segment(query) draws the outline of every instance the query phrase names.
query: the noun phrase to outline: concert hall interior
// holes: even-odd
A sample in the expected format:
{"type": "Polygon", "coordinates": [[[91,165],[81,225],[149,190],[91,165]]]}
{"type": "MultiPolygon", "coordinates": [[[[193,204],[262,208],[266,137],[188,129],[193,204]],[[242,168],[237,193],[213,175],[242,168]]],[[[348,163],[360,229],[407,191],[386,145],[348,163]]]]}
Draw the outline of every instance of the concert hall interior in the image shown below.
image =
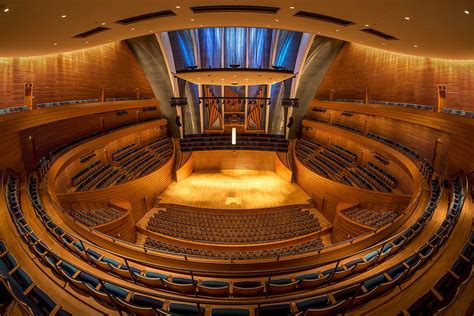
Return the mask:
{"type": "Polygon", "coordinates": [[[312,0],[177,0],[173,2],[146,0],[0,0],[0,218],[0,315],[277,316],[380,315],[474,315],[473,281],[474,237],[474,2],[470,0],[312,0]]]}

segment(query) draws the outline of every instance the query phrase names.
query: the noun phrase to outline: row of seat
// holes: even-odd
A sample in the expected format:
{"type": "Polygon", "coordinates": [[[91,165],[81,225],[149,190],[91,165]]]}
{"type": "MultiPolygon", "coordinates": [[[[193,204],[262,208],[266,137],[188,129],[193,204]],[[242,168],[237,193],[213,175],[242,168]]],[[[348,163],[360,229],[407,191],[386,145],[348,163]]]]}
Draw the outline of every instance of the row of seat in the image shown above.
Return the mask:
{"type": "Polygon", "coordinates": [[[288,206],[286,210],[280,207],[277,212],[267,209],[262,212],[256,211],[252,213],[234,213],[230,214],[224,210],[220,212],[210,212],[205,209],[199,209],[176,205],[167,205],[166,209],[154,214],[148,221],[147,230],[178,238],[207,243],[230,243],[235,244],[272,242],[302,236],[320,230],[321,226],[318,219],[307,210],[303,210],[301,206],[288,206]]]}
{"type": "Polygon", "coordinates": [[[295,148],[296,155],[300,161],[315,172],[331,179],[347,185],[356,185],[361,188],[368,190],[377,190],[383,192],[392,192],[392,188],[396,187],[396,181],[394,181],[379,171],[380,167],[373,172],[367,168],[356,164],[357,155],[339,145],[334,145],[327,147],[323,147],[322,145],[308,139],[301,138],[297,142],[295,148]]]}
{"type": "Polygon", "coordinates": [[[267,151],[288,152],[288,140],[282,135],[258,134],[243,133],[237,135],[237,145],[232,145],[231,140],[231,134],[223,133],[213,133],[211,134],[189,134],[180,140],[180,148],[182,152],[198,151],[205,150],[252,150],[267,151]]]}
{"type": "Polygon", "coordinates": [[[121,217],[125,214],[125,211],[109,206],[107,207],[86,210],[82,209],[68,209],[67,211],[70,216],[79,221],[83,224],[90,227],[95,227],[95,226],[104,224],[117,219],[121,217]]]}
{"type": "Polygon", "coordinates": [[[374,210],[357,207],[346,211],[342,214],[352,220],[362,224],[368,226],[375,228],[379,228],[384,226],[392,222],[396,218],[400,215],[400,211],[396,210],[394,211],[374,210]]]}
{"type": "Polygon", "coordinates": [[[164,137],[152,142],[146,147],[138,145],[134,143],[127,145],[116,150],[112,153],[113,163],[107,164],[97,161],[89,165],[82,169],[72,177],[71,182],[77,192],[81,192],[93,189],[99,189],[107,187],[114,184],[120,184],[133,179],[144,176],[155,170],[165,163],[172,156],[173,152],[172,145],[168,137],[164,137]]]}
{"type": "Polygon", "coordinates": [[[206,250],[194,249],[162,242],[149,237],[148,236],[144,244],[145,247],[167,252],[178,254],[185,256],[189,255],[209,259],[240,260],[249,260],[271,258],[293,255],[300,253],[311,252],[317,252],[324,247],[322,239],[318,237],[310,241],[299,244],[266,250],[254,251],[228,251],[206,250]]]}

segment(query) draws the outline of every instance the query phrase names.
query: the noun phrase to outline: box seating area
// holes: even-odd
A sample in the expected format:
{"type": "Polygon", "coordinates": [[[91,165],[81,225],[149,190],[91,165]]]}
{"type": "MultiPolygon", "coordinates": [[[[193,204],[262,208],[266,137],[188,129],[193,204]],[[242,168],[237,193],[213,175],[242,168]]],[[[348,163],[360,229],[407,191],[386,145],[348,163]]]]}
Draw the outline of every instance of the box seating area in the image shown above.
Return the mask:
{"type": "Polygon", "coordinates": [[[311,241],[303,243],[274,249],[258,251],[218,251],[194,249],[170,244],[159,241],[149,237],[147,237],[144,245],[145,247],[183,255],[191,255],[197,257],[212,259],[250,260],[255,259],[274,258],[278,256],[285,256],[308,252],[316,252],[324,247],[322,240],[318,237],[311,241]]]}
{"type": "Polygon", "coordinates": [[[117,219],[121,217],[125,214],[125,211],[109,206],[101,208],[93,209],[86,209],[88,210],[80,209],[74,209],[68,210],[69,215],[83,224],[90,227],[93,227],[104,224],[117,219]]]}
{"type": "Polygon", "coordinates": [[[355,185],[363,189],[370,190],[375,190],[383,192],[391,192],[396,186],[396,179],[380,168],[369,162],[367,168],[356,164],[357,155],[346,149],[338,145],[333,145],[325,147],[309,139],[302,138],[297,140],[295,148],[295,152],[298,159],[309,168],[321,175],[335,181],[348,185],[355,185]]]}
{"type": "Polygon", "coordinates": [[[355,208],[344,212],[343,215],[358,223],[375,228],[379,228],[384,226],[392,222],[396,218],[400,215],[400,211],[394,211],[374,210],[357,207],[355,208]]]}
{"type": "Polygon", "coordinates": [[[288,152],[288,141],[284,135],[262,134],[255,134],[247,133],[237,134],[237,144],[232,146],[230,133],[210,133],[208,134],[189,134],[180,140],[180,147],[182,152],[217,150],[254,150],[263,151],[288,152]]]}
{"type": "Polygon", "coordinates": [[[206,243],[229,244],[264,243],[294,238],[315,232],[321,229],[319,221],[312,213],[300,206],[292,206],[255,210],[251,213],[246,212],[238,213],[230,213],[225,210],[212,211],[191,207],[176,205],[167,205],[165,210],[161,210],[149,219],[147,229],[151,231],[177,238],[206,243]]]}
{"type": "Polygon", "coordinates": [[[98,161],[92,163],[81,170],[72,177],[71,183],[75,188],[75,192],[81,192],[93,189],[99,189],[107,187],[114,184],[120,184],[146,175],[152,172],[164,164],[173,155],[173,147],[169,137],[163,137],[152,142],[146,146],[141,146],[134,143],[127,145],[116,150],[112,154],[112,163],[108,164],[98,161]]]}

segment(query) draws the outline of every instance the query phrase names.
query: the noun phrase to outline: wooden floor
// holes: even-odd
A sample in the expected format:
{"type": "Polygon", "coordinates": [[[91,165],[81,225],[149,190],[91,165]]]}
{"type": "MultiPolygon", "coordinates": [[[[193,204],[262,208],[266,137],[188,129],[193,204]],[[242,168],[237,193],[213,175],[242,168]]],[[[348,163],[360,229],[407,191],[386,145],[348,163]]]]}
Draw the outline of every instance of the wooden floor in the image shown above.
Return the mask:
{"type": "Polygon", "coordinates": [[[179,183],[173,182],[159,197],[162,203],[169,203],[186,205],[198,207],[226,209],[246,209],[272,207],[294,204],[306,204],[309,197],[297,184],[285,182],[273,172],[269,171],[237,170],[223,170],[217,171],[195,172],[179,183]]]}

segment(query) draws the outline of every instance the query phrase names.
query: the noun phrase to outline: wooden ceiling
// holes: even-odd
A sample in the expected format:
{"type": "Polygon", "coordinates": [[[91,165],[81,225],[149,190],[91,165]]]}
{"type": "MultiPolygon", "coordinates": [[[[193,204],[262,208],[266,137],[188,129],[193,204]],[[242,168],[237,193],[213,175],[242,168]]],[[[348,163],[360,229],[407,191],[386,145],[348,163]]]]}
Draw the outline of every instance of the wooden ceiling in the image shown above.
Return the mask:
{"type": "Polygon", "coordinates": [[[474,59],[474,2],[470,0],[312,0],[265,0],[215,1],[181,0],[174,1],[138,0],[134,1],[126,0],[50,0],[46,1],[28,0],[0,0],[0,30],[0,56],[6,57],[19,56],[34,56],[70,52],[142,35],[172,30],[203,27],[228,26],[249,26],[296,30],[336,38],[386,50],[405,54],[448,59],[474,59]],[[190,7],[211,5],[247,5],[271,7],[276,8],[265,13],[234,12],[196,13],[190,7]],[[135,23],[115,23],[126,18],[162,11],[162,17],[135,23]],[[73,38],[79,34],[99,27],[110,28],[86,38],[73,38]],[[375,35],[360,30],[370,28],[396,38],[392,40],[387,40],[375,35]],[[350,22],[337,24],[321,20],[321,14],[350,22]],[[301,11],[305,12],[306,17],[294,16],[301,11]]]}

